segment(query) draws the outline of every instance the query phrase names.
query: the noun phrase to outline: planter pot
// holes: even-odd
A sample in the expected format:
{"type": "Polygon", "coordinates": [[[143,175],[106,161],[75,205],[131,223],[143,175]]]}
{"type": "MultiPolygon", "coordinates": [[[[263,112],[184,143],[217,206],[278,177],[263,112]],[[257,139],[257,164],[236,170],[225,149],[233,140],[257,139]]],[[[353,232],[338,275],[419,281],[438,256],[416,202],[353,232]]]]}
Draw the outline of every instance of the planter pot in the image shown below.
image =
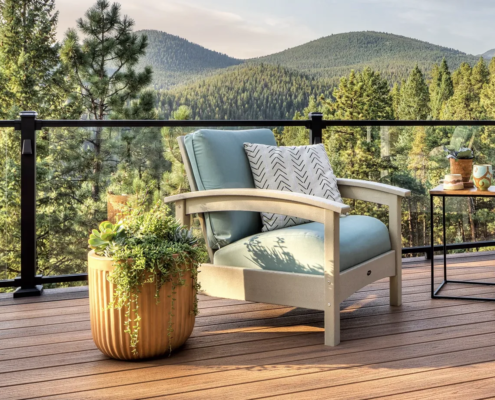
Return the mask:
{"type": "MultiPolygon", "coordinates": [[[[195,321],[194,310],[195,291],[190,273],[185,274],[186,285],[176,287],[174,309],[171,318],[171,298],[167,297],[172,293],[172,283],[165,283],[160,290],[159,304],[156,303],[155,294],[156,287],[154,283],[147,283],[142,286],[138,301],[139,311],[141,319],[138,334],[137,354],[133,354],[130,345],[130,334],[124,333],[125,309],[108,309],[107,306],[114,296],[114,286],[106,279],[114,267],[112,259],[95,255],[93,250],[88,255],[88,272],[91,328],[94,341],[99,350],[109,357],[122,360],[133,360],[156,357],[169,354],[170,348],[175,349],[182,345],[189,337],[193,329],[195,321]],[[170,341],[167,333],[170,320],[172,324],[173,332],[170,341]]],[[[133,314],[131,310],[131,318],[134,319],[133,314]]]]}
{"type": "Polygon", "coordinates": [[[127,204],[131,198],[131,195],[116,195],[107,193],[107,220],[110,222],[115,224],[120,219],[119,216],[123,214],[122,211],[123,206],[127,204]]]}
{"type": "Polygon", "coordinates": [[[473,171],[473,159],[458,159],[458,160],[450,158],[450,166],[451,174],[460,174],[464,183],[469,182],[473,171]]]}

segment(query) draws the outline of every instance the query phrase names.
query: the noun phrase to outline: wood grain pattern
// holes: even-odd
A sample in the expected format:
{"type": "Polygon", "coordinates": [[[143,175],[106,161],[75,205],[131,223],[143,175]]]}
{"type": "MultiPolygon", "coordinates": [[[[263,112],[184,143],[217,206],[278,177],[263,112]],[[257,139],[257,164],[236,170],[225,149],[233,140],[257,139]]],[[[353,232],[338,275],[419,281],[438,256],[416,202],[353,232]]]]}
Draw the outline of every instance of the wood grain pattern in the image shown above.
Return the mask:
{"type": "Polygon", "coordinates": [[[194,310],[194,300],[195,292],[192,278],[190,273],[185,274],[185,285],[173,289],[172,282],[165,283],[161,288],[159,294],[159,302],[155,297],[157,286],[153,283],[147,283],[142,286],[136,304],[131,306],[130,315],[131,322],[136,320],[135,308],[139,310],[140,326],[138,333],[137,353],[133,353],[130,343],[130,335],[126,333],[126,308],[118,309],[108,309],[108,304],[113,300],[115,288],[107,279],[113,268],[113,260],[95,255],[93,251],[88,254],[88,269],[90,314],[91,328],[95,344],[106,356],[122,360],[134,360],[162,356],[183,345],[190,335],[193,329],[195,321],[194,310]]]}
{"type": "MultiPolygon", "coordinates": [[[[200,296],[200,314],[190,339],[171,356],[134,363],[110,359],[97,350],[91,338],[87,298],[80,298],[81,290],[74,292],[74,300],[50,291],[36,303],[16,303],[6,298],[0,300],[9,304],[0,308],[0,398],[5,399],[136,399],[140,398],[225,399],[281,398],[286,399],[356,399],[389,397],[393,399],[472,399],[493,397],[495,366],[495,304],[462,300],[431,300],[428,287],[429,262],[416,260],[405,267],[403,272],[404,286],[402,307],[389,307],[388,280],[376,282],[353,295],[341,305],[341,344],[336,347],[324,347],[324,312],[200,296]],[[72,315],[80,315],[84,321],[70,322],[72,315]]],[[[493,255],[481,255],[452,259],[451,276],[495,281],[495,261],[493,255]]],[[[495,297],[495,287],[453,285],[445,290],[461,295],[485,294],[495,297]]]]}

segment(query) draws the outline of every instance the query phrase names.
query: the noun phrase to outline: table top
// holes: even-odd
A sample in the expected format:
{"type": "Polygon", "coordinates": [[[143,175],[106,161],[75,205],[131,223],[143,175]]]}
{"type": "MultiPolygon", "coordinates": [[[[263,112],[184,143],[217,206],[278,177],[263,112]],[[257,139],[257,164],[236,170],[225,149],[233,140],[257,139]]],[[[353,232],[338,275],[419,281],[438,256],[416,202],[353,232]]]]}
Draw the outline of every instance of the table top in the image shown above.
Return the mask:
{"type": "Polygon", "coordinates": [[[444,190],[443,185],[439,185],[429,191],[430,195],[437,195],[460,196],[478,196],[495,197],[495,186],[491,186],[487,191],[479,191],[476,187],[472,188],[466,188],[458,190],[444,190]]]}

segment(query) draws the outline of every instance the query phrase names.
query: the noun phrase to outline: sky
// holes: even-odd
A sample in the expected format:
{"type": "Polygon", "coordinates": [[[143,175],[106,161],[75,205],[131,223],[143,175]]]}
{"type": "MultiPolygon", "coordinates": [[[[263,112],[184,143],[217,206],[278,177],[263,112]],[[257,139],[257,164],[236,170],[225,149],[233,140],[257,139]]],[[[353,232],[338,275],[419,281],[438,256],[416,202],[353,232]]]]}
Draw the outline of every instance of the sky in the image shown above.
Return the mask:
{"type": "MultiPolygon", "coordinates": [[[[353,31],[377,31],[397,34],[460,50],[467,53],[478,55],[495,47],[495,0],[296,0],[120,0],[122,12],[135,20],[135,29],[155,29],[179,36],[210,49],[241,59],[261,56],[281,51],[328,35],[353,31]]],[[[75,27],[75,23],[97,0],[56,0],[57,7],[60,12],[58,34],[60,40],[68,28],[75,27]]]]}

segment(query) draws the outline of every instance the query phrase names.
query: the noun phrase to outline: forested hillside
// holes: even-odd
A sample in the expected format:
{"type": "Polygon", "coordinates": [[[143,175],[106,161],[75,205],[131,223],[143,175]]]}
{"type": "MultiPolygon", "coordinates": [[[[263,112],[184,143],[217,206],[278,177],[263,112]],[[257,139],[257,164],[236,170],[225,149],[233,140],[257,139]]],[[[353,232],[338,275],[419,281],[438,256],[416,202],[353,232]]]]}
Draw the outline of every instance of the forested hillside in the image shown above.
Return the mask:
{"type": "Polygon", "coordinates": [[[152,66],[154,73],[153,86],[157,89],[165,89],[194,80],[196,78],[206,76],[218,70],[242,63],[244,61],[235,59],[223,54],[205,48],[199,45],[190,42],[185,39],[164,32],[153,30],[143,30],[136,33],[147,35],[149,44],[145,56],[140,59],[139,66],[141,69],[147,66],[152,66]]]}
{"type": "Polygon", "coordinates": [[[444,57],[451,68],[458,68],[463,61],[473,64],[477,61],[477,57],[466,54],[460,51],[401,36],[386,33],[372,32],[352,32],[328,36],[279,53],[249,61],[281,65],[292,68],[324,78],[328,78],[330,84],[337,85],[340,77],[348,73],[351,69],[360,70],[367,66],[379,72],[392,83],[405,79],[416,64],[425,72],[429,71],[435,63],[440,63],[444,57]]]}
{"type": "Polygon", "coordinates": [[[181,105],[185,105],[191,108],[193,119],[218,119],[222,120],[241,119],[290,119],[296,111],[301,110],[307,105],[310,96],[330,95],[329,87],[324,86],[320,80],[283,67],[263,64],[234,67],[225,72],[167,92],[161,92],[158,97],[159,109],[165,119],[169,118],[174,110],[181,105]]]}
{"type": "MultiPolygon", "coordinates": [[[[149,44],[145,56],[140,59],[139,68],[149,65],[154,69],[153,88],[158,89],[169,89],[176,86],[190,83],[199,79],[223,73],[226,68],[244,63],[253,64],[261,63],[288,67],[315,77],[324,79],[329,86],[337,86],[340,77],[352,69],[361,70],[367,66],[381,73],[392,84],[406,78],[416,64],[426,73],[430,71],[434,64],[445,58],[451,68],[458,68],[462,61],[474,65],[478,57],[466,54],[460,51],[397,35],[375,32],[354,32],[332,35],[271,55],[251,60],[239,60],[203,47],[176,36],[154,30],[138,31],[148,36],[149,44]]],[[[482,56],[490,58],[488,52],[482,56]]]]}
{"type": "Polygon", "coordinates": [[[495,56],[495,49],[492,49],[485,52],[486,53],[481,54],[481,58],[482,57],[489,60],[495,56]]]}

